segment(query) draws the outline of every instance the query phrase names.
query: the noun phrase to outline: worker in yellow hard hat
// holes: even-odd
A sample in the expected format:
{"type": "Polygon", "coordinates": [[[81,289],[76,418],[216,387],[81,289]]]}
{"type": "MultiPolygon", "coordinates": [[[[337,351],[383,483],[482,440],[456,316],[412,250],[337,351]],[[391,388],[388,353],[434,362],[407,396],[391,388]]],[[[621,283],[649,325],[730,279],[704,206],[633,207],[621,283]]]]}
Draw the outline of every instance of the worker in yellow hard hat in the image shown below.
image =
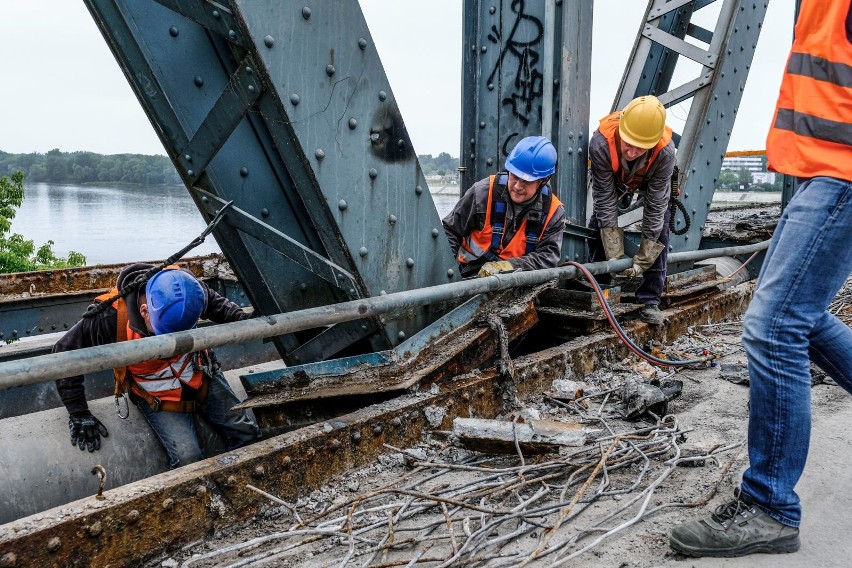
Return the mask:
{"type": "MultiPolygon", "coordinates": [[[[643,207],[641,244],[631,267],[624,274],[630,277],[642,277],[642,282],[636,292],[636,301],[644,306],[639,316],[642,320],[653,325],[661,325],[665,319],[659,308],[660,300],[665,282],[669,236],[669,203],[671,192],[671,181],[676,162],[671,129],[665,124],[666,112],[661,102],[654,96],[642,96],[631,101],[626,107],[603,118],[589,142],[593,201],[593,211],[589,226],[597,231],[596,238],[589,241],[590,258],[594,262],[624,257],[624,233],[618,222],[619,214],[631,206],[634,199],[640,200],[643,207]]],[[[609,283],[609,275],[598,278],[604,283],[609,283]]]]}

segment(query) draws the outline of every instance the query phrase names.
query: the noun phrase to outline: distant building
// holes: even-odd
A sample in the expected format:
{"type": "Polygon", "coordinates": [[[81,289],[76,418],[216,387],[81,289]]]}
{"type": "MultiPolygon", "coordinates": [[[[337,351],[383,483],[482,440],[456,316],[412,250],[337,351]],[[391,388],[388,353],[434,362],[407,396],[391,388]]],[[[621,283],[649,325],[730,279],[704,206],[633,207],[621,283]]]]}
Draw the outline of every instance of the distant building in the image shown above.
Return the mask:
{"type": "Polygon", "coordinates": [[[773,172],[760,171],[762,172],[752,172],[752,179],[753,183],[764,183],[771,184],[775,183],[776,174],[773,172]]]}
{"type": "Polygon", "coordinates": [[[757,155],[755,156],[745,156],[725,157],[723,160],[721,169],[725,170],[725,169],[737,172],[743,169],[753,172],[766,172],[766,159],[765,155],[757,155]]]}

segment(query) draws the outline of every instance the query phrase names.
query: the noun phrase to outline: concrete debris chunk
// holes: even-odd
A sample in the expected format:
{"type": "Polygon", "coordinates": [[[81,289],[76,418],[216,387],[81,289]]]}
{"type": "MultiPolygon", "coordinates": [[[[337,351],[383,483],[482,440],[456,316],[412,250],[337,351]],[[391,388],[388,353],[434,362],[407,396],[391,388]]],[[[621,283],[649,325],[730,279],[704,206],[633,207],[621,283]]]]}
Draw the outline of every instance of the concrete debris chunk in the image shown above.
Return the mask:
{"type": "Polygon", "coordinates": [[[720,377],[734,384],[747,385],[749,382],[748,365],[733,363],[722,363],[720,366],[720,377]]]}
{"type": "Polygon", "coordinates": [[[584,391],[587,387],[585,383],[581,382],[564,379],[558,379],[553,381],[551,388],[551,397],[561,400],[574,400],[583,396],[584,395],[584,391]]]}
{"type": "Polygon", "coordinates": [[[528,454],[555,452],[562,446],[581,446],[585,444],[589,433],[582,425],[552,420],[534,420],[525,423],[496,420],[468,418],[456,418],[453,422],[453,435],[458,444],[475,451],[486,453],[516,453],[516,438],[523,453],[528,454]]]}
{"type": "Polygon", "coordinates": [[[623,417],[628,420],[638,419],[649,413],[658,416],[665,416],[668,412],[667,402],[682,394],[683,382],[678,380],[668,380],[661,383],[656,381],[649,383],[640,382],[630,377],[625,383],[620,393],[620,397],[622,402],[619,410],[623,417]]]}

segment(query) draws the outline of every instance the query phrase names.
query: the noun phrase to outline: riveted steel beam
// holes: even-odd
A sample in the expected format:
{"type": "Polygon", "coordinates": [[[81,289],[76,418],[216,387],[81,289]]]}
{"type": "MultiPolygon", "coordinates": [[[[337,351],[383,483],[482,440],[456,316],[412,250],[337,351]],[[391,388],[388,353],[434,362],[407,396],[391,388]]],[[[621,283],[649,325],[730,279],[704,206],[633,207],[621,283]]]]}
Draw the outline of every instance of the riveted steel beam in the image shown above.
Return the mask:
{"type": "MultiPolygon", "coordinates": [[[[333,303],[355,296],[374,296],[458,280],[457,269],[399,111],[357,1],[348,0],[310,5],[292,0],[210,2],[203,0],[87,0],[87,4],[187,186],[208,192],[276,230],[250,234],[224,220],[213,233],[259,313],[278,313],[333,303]],[[353,277],[345,288],[328,283],[329,267],[316,265],[321,275],[277,250],[283,234],[353,277]]],[[[338,339],[349,338],[355,343],[341,347],[362,352],[387,348],[434,321],[442,312],[427,307],[374,323],[370,335],[340,334],[338,339]]],[[[275,340],[285,359],[315,334],[299,334],[275,340]]],[[[212,213],[195,192],[192,196],[206,220],[212,213]]],[[[319,356],[323,350],[304,349],[301,356],[319,356]]]]}
{"type": "MultiPolygon", "coordinates": [[[[586,156],[591,66],[591,34],[592,2],[536,2],[523,0],[491,3],[474,0],[464,0],[463,45],[462,132],[460,163],[462,191],[471,186],[474,182],[500,170],[512,147],[524,136],[546,134],[560,150],[560,162],[554,186],[565,203],[568,219],[585,225],[585,200],[586,156]]],[[[566,258],[579,258],[579,247],[568,246],[566,258]]]]}
{"type": "Polygon", "coordinates": [[[255,65],[251,56],[247,56],[239,65],[219,97],[185,147],[179,149],[178,158],[191,184],[195,184],[213,158],[230,136],[260,96],[263,89],[254,72],[255,65]]]}
{"type": "MultiPolygon", "coordinates": [[[[230,225],[242,232],[272,247],[297,264],[301,266],[352,297],[359,297],[357,288],[358,284],[353,275],[342,268],[257,218],[232,205],[225,214],[225,218],[230,225]]],[[[192,189],[201,195],[201,201],[208,214],[213,215],[227,204],[224,200],[198,188],[192,189]]]]}
{"type": "Polygon", "coordinates": [[[227,40],[239,46],[244,47],[244,38],[231,10],[222,3],[213,1],[181,0],[155,0],[160,4],[200,25],[227,40]]]}

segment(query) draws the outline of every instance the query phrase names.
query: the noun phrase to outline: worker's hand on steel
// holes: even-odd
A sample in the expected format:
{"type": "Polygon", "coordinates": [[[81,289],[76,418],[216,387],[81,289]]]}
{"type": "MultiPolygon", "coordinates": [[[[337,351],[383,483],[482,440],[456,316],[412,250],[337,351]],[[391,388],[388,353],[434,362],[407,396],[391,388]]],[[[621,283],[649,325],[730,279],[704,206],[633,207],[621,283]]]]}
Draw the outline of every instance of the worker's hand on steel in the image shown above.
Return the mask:
{"type": "Polygon", "coordinates": [[[513,272],[515,269],[508,261],[502,260],[500,261],[496,261],[488,262],[483,265],[478,273],[478,277],[485,277],[500,273],[513,272]]]}
{"type": "Polygon", "coordinates": [[[107,428],[95,417],[88,410],[71,413],[69,420],[70,440],[72,446],[78,446],[81,450],[88,449],[89,453],[100,449],[101,441],[101,437],[107,438],[109,434],[107,428]]]}
{"type": "Polygon", "coordinates": [[[629,268],[619,273],[623,276],[627,278],[631,278],[638,277],[642,275],[644,271],[641,266],[637,265],[634,261],[634,264],[629,268]]]}
{"type": "Polygon", "coordinates": [[[625,256],[624,247],[624,232],[623,228],[615,227],[601,227],[600,232],[601,238],[605,254],[608,260],[615,260],[625,256]]]}
{"type": "Polygon", "coordinates": [[[664,245],[655,241],[643,237],[641,241],[639,249],[637,253],[633,258],[633,266],[622,272],[622,275],[629,278],[640,276],[651,267],[664,249],[664,245]]]}

